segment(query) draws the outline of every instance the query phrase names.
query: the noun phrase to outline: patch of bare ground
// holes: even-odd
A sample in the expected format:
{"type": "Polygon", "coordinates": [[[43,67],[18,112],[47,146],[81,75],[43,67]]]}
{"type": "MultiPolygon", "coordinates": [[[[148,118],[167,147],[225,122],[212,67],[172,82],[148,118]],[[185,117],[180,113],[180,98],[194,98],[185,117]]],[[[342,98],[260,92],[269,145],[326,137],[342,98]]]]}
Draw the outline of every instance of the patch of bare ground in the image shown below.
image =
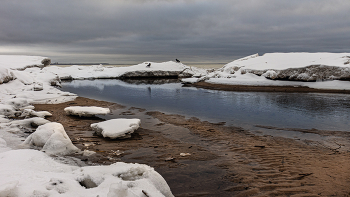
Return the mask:
{"type": "Polygon", "coordinates": [[[222,148],[222,155],[223,159],[219,166],[227,171],[226,177],[234,183],[232,187],[227,187],[225,190],[233,192],[233,196],[350,196],[350,191],[349,185],[350,177],[350,156],[349,152],[338,152],[319,146],[312,146],[290,139],[267,136],[257,136],[236,128],[201,121],[195,118],[186,119],[182,116],[176,115],[168,115],[158,112],[147,113],[163,121],[188,128],[195,134],[219,144],[226,144],[222,148]]]}

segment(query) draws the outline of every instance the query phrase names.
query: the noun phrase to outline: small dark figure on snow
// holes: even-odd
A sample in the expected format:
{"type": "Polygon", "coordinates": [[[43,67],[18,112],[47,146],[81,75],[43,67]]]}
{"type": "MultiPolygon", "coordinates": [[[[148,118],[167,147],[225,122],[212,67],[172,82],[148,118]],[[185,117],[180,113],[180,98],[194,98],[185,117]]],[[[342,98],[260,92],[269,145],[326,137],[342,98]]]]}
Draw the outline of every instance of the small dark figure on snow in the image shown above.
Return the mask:
{"type": "Polygon", "coordinates": [[[151,63],[147,63],[149,64],[145,66],[148,68],[151,66],[151,63]]]}
{"type": "Polygon", "coordinates": [[[179,63],[180,63],[180,60],[176,59],[176,62],[179,63]]]}

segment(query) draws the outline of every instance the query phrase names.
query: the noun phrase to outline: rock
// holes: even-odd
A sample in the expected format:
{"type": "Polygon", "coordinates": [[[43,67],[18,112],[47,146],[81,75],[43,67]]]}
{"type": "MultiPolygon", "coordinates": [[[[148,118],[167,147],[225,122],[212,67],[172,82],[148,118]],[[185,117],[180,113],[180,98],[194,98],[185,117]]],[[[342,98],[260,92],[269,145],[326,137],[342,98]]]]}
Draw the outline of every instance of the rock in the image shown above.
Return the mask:
{"type": "Polygon", "coordinates": [[[51,64],[51,59],[47,58],[46,58],[41,61],[41,62],[44,66],[45,67],[51,64]]]}

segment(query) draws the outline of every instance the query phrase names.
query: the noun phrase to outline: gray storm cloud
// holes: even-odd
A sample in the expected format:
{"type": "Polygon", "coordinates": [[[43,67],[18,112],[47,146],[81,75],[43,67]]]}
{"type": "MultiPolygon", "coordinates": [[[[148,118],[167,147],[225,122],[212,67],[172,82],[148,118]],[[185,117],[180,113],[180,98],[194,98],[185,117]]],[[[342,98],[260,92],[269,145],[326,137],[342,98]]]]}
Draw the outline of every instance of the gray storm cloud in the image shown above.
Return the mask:
{"type": "Polygon", "coordinates": [[[17,54],[21,53],[48,56],[59,61],[90,61],[98,59],[115,62],[162,61],[179,58],[189,61],[230,61],[236,58],[254,53],[303,51],[310,52],[324,51],[335,52],[349,52],[350,20],[347,13],[350,7],[350,0],[295,0],[291,1],[269,0],[249,0],[245,1],[231,0],[205,1],[187,0],[165,0],[103,1],[39,0],[32,1],[6,0],[1,2],[0,11],[0,53],[7,54],[17,54]]]}

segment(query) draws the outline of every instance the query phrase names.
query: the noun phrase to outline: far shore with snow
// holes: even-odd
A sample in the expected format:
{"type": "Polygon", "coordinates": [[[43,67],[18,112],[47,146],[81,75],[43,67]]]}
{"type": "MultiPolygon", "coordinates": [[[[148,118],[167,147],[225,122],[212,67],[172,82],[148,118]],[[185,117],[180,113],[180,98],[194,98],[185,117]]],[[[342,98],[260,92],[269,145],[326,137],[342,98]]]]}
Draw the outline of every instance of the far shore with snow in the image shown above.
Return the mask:
{"type": "Polygon", "coordinates": [[[315,89],[322,89],[321,92],[326,89],[335,90],[350,90],[349,82],[350,80],[350,53],[270,53],[260,56],[257,54],[236,60],[227,64],[221,68],[207,71],[207,74],[195,77],[182,79],[184,83],[189,83],[205,82],[213,84],[241,86],[294,86],[307,87],[315,89]]]}

